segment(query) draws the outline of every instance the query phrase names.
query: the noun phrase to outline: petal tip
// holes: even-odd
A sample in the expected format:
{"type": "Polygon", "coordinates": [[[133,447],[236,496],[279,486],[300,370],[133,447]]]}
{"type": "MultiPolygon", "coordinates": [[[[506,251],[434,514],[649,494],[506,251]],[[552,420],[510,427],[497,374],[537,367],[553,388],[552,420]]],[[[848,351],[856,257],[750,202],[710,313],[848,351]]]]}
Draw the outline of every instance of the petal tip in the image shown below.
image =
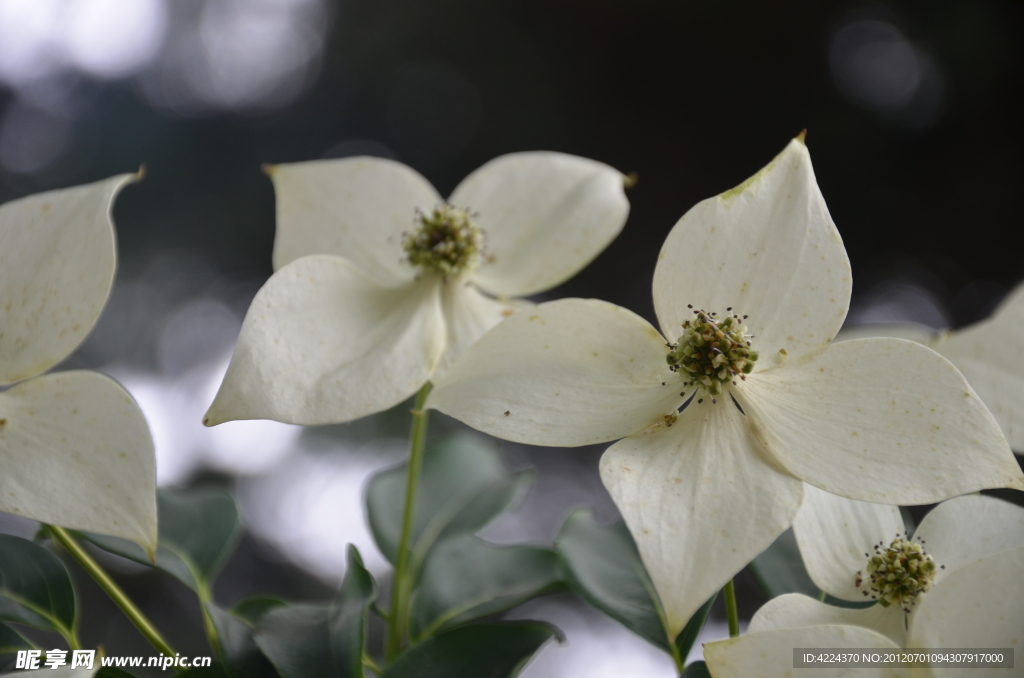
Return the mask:
{"type": "Polygon", "coordinates": [[[272,178],[277,166],[269,163],[262,163],[260,167],[260,171],[267,176],[272,178]]]}
{"type": "Polygon", "coordinates": [[[807,129],[803,129],[794,139],[794,140],[806,146],[807,129]]]}

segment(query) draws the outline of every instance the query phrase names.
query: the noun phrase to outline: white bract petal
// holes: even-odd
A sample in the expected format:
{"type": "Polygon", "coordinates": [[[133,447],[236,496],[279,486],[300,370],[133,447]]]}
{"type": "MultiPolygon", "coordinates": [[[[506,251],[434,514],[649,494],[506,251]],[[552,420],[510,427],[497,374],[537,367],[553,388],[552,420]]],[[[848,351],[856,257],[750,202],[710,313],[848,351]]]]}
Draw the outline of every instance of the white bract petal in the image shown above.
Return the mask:
{"type": "Polygon", "coordinates": [[[156,481],[153,443],[144,416],[130,395],[110,378],[89,371],[70,371],[46,375],[21,382],[0,395],[0,510],[48,523],[121,537],[138,543],[150,553],[155,553],[157,541],[156,481]]]}
{"type": "Polygon", "coordinates": [[[831,493],[865,501],[893,504],[922,504],[985,488],[1012,487],[1024,489],[1024,477],[991,414],[953,365],[930,349],[908,340],[878,338],[840,342],[745,380],[736,392],[756,434],[771,454],[794,475],[831,493]]]}
{"type": "Polygon", "coordinates": [[[270,166],[268,172],[274,184],[277,204],[277,226],[273,258],[275,270],[301,257],[316,254],[331,254],[346,258],[378,284],[391,285],[412,279],[415,270],[403,260],[402,234],[415,230],[414,220],[418,211],[427,212],[443,201],[428,181],[412,169],[395,161],[372,157],[349,158],[270,166]]]}
{"type": "Polygon", "coordinates": [[[967,328],[940,336],[929,345],[956,365],[992,412],[1014,450],[1024,453],[1024,361],[1020,360],[1024,352],[1024,285],[1016,289],[1000,306],[990,319],[967,328]]]}
{"type": "Polygon", "coordinates": [[[491,298],[482,293],[469,282],[459,284],[449,284],[444,286],[442,293],[442,303],[447,334],[445,351],[436,370],[437,375],[442,373],[470,346],[493,327],[516,311],[522,312],[533,309],[533,303],[521,300],[499,300],[491,298]]]}
{"type": "Polygon", "coordinates": [[[0,370],[0,385],[12,383],[44,372],[67,356],[79,345],[95,324],[106,301],[113,281],[116,260],[114,231],[110,216],[113,199],[122,187],[139,175],[122,175],[91,184],[37,194],[0,205],[0,370]]]}
{"type": "MultiPolygon", "coordinates": [[[[1019,649],[1024,646],[1024,588],[1020,585],[1024,578],[1024,546],[986,557],[946,575],[940,583],[922,599],[910,616],[908,646],[923,648],[987,648],[998,647],[1019,649]]],[[[984,674],[999,676],[1020,676],[1020,658],[1016,657],[1017,669],[986,669],[984,674]]],[[[932,675],[941,676],[948,674],[935,670],[932,675]]]]}
{"type": "Polygon", "coordinates": [[[306,424],[340,423],[387,409],[409,397],[428,380],[442,353],[445,340],[439,280],[426,285],[416,281],[385,289],[368,279],[344,259],[329,255],[315,255],[297,260],[278,271],[258,293],[247,314],[227,375],[203,423],[213,425],[234,419],[268,418],[287,423],[306,424]]]}
{"type": "Polygon", "coordinates": [[[490,293],[501,296],[525,296],[549,289],[567,280],[589,263],[619,234],[626,220],[630,207],[624,193],[624,176],[612,167],[589,159],[553,152],[528,152],[505,155],[490,161],[466,177],[448,199],[454,206],[469,210],[484,232],[487,256],[473,275],[474,281],[490,293]]]}
{"type": "Polygon", "coordinates": [[[539,305],[530,311],[516,313],[482,337],[447,371],[438,377],[426,405],[457,418],[479,430],[507,440],[549,446],[574,446],[605,442],[637,432],[674,413],[683,400],[678,379],[666,368],[664,339],[649,323],[626,309],[596,300],[565,299],[539,305]]]}
{"type": "Polygon", "coordinates": [[[863,609],[843,608],[823,603],[801,594],[785,594],[772,599],[756,612],[747,630],[750,633],[824,625],[842,625],[857,626],[873,630],[887,637],[898,645],[904,645],[906,634],[904,613],[900,608],[892,606],[888,608],[876,605],[863,609]]]}
{"type": "Polygon", "coordinates": [[[857,501],[841,497],[809,485],[805,487],[803,504],[794,522],[793,527],[804,563],[811,578],[820,589],[838,598],[849,600],[863,601],[867,590],[857,584],[863,575],[869,554],[879,542],[889,543],[895,536],[904,534],[905,526],[898,507],[857,501]]]}
{"type": "Polygon", "coordinates": [[[697,609],[790,525],[801,502],[803,483],[768,466],[756,441],[749,435],[745,419],[732,402],[693,403],[681,412],[672,427],[663,427],[621,440],[606,451],[600,463],[601,477],[631,531],[666,612],[671,636],[677,635],[697,609]]]}
{"type": "Polygon", "coordinates": [[[932,556],[944,568],[938,572],[937,582],[963,567],[969,566],[978,560],[1000,552],[1024,546],[1024,508],[996,498],[978,495],[969,495],[948,500],[938,505],[923,518],[914,535],[915,541],[921,541],[932,556]]]}
{"type": "Polygon", "coordinates": [[[844,625],[820,625],[745,634],[737,638],[704,644],[704,656],[711,674],[715,678],[777,678],[788,675],[804,678],[902,678],[910,678],[910,670],[870,668],[847,668],[838,673],[835,667],[793,669],[793,648],[873,648],[883,652],[898,649],[898,645],[884,635],[870,629],[844,625]]]}
{"type": "Polygon", "coordinates": [[[928,345],[936,338],[936,331],[924,325],[890,323],[892,324],[881,324],[861,325],[845,328],[837,335],[835,342],[857,339],[889,337],[909,340],[928,345]]]}
{"type": "Polygon", "coordinates": [[[670,233],[662,249],[654,277],[654,303],[663,332],[671,341],[680,335],[682,322],[692,318],[694,309],[723,314],[729,309],[743,316],[761,356],[754,369],[763,370],[780,362],[784,350],[791,359],[831,341],[839,330],[848,310],[852,284],[850,265],[840,237],[817,186],[807,149],[801,141],[795,140],[763,170],[734,189],[699,203],[683,216],[670,233]]]}

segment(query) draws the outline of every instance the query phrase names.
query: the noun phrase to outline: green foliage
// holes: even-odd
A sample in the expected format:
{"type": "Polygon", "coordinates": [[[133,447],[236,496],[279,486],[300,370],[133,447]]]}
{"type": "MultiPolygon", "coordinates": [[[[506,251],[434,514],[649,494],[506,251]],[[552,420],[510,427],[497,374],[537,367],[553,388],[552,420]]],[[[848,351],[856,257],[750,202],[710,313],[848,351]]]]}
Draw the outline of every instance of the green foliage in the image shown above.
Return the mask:
{"type": "Polygon", "coordinates": [[[567,519],[556,539],[556,547],[569,588],[593,606],[652,644],[670,654],[679,666],[683,662],[702,630],[714,601],[715,595],[699,609],[675,639],[671,638],[663,608],[630,534],[621,522],[611,527],[601,527],[589,511],[578,511],[567,519]]]}
{"type": "MultiPolygon", "coordinates": [[[[67,569],[58,557],[44,547],[25,539],[9,535],[0,535],[0,621],[13,621],[45,630],[59,633],[67,638],[73,637],[76,618],[76,601],[75,592],[67,569]]],[[[4,626],[9,631],[0,636],[0,641],[17,642],[18,635],[4,626]]]]}
{"type": "Polygon", "coordinates": [[[775,542],[751,563],[750,567],[758,583],[770,599],[787,593],[800,593],[817,598],[820,594],[818,587],[813,583],[804,566],[793,531],[791,529],[782,533],[775,542]]]}
{"type": "MultiPolygon", "coordinates": [[[[229,676],[243,678],[275,678],[277,674],[273,667],[256,645],[253,639],[254,629],[263,613],[274,608],[269,606],[261,605],[251,610],[249,600],[229,611],[221,608],[211,602],[206,604],[206,609],[210,622],[215,628],[218,647],[214,650],[223,663],[223,672],[229,676]],[[241,613],[238,607],[243,607],[241,613]]],[[[282,600],[279,605],[284,605],[282,600]]]]}
{"type": "MultiPolygon", "coordinates": [[[[460,434],[429,446],[425,452],[415,511],[412,545],[412,571],[414,579],[430,548],[438,541],[453,534],[477,532],[498,517],[518,504],[533,481],[533,473],[528,471],[512,475],[506,470],[497,446],[477,435],[460,434]]],[[[407,469],[407,465],[403,464],[373,476],[367,487],[366,498],[369,523],[376,542],[382,553],[394,564],[400,535],[407,469]]]]}
{"type": "Polygon", "coordinates": [[[711,674],[704,661],[697,661],[687,666],[681,677],[682,678],[712,678],[711,674]]]}
{"type": "MultiPolygon", "coordinates": [[[[209,588],[220,569],[234,550],[241,535],[241,527],[237,510],[233,498],[221,490],[201,489],[184,492],[160,490],[158,494],[159,540],[156,562],[156,567],[170,574],[198,593],[204,601],[208,599],[209,588]]],[[[153,563],[141,548],[132,542],[108,536],[86,533],[85,537],[100,548],[151,567],[153,563]]]]}
{"type": "Polygon", "coordinates": [[[577,511],[566,520],[555,543],[570,589],[593,606],[652,644],[668,652],[671,646],[664,612],[630,535],[622,523],[607,528],[599,525],[589,511],[577,511]]]}
{"type": "Polygon", "coordinates": [[[412,601],[412,636],[417,639],[468,621],[509,609],[540,595],[557,590],[563,586],[556,553],[549,549],[529,546],[493,546],[470,534],[460,534],[439,542],[430,552],[422,569],[420,580],[412,601]]]}
{"type": "Polygon", "coordinates": [[[432,637],[410,648],[385,670],[383,678],[499,678],[510,678],[516,675],[542,645],[552,638],[561,639],[561,634],[556,628],[541,622],[524,621],[520,622],[501,622],[464,625],[432,637]]]}
{"type": "Polygon", "coordinates": [[[282,678],[363,678],[363,656],[365,652],[368,611],[376,598],[376,586],[372,577],[364,567],[358,551],[351,545],[348,552],[348,568],[339,593],[331,605],[274,606],[266,610],[257,623],[254,642],[275,667],[282,678]]]}

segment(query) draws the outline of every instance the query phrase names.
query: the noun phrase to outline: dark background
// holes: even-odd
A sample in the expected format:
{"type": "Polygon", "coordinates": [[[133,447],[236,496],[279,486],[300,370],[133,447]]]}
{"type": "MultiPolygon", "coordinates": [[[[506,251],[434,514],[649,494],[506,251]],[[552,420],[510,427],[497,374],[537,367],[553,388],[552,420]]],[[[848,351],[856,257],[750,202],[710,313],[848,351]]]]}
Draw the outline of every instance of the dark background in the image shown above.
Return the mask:
{"type": "MultiPolygon", "coordinates": [[[[253,1],[248,13],[273,24],[289,3],[307,51],[299,66],[277,64],[279,77],[255,94],[227,94],[214,83],[187,93],[177,83],[198,46],[185,40],[202,20],[233,7],[231,0],[183,0],[171,11],[163,51],[124,77],[95,77],[71,64],[34,78],[0,75],[0,201],[147,167],[146,180],[122,193],[115,210],[121,260],[118,288],[96,333],[70,364],[114,365],[156,373],[170,369],[159,353],[159,336],[177,308],[192,298],[215,298],[239,315],[270,272],[275,197],[259,165],[367,153],[395,157],[422,172],[444,195],[469,172],[497,154],[542,148],[587,156],[640,176],[629,196],[633,209],[622,235],[589,268],[545,297],[580,296],[607,299],[653,319],[650,285],[658,249],[675,221],[697,201],[728,189],[758,170],[804,128],[822,191],[852,259],[855,283],[852,322],[912,320],[943,328],[978,321],[1024,274],[1018,232],[1024,163],[1020,107],[1024,4],[990,0],[911,2],[692,2],[685,0],[547,0],[253,1]],[[142,281],[150,287],[145,304],[123,290],[142,281]]],[[[534,497],[535,539],[549,538],[571,505],[593,504],[609,519],[614,513],[596,479],[597,449],[563,453],[508,447],[511,465],[539,467],[538,496],[566,495],[551,504],[534,497]],[[579,492],[560,489],[558,478],[569,478],[579,492]]],[[[250,537],[222,579],[222,603],[262,589],[308,599],[331,591],[250,537]]],[[[157,623],[174,624],[192,614],[186,596],[156,574],[123,574],[132,593],[149,602],[168,594],[185,601],[157,623]]],[[[235,66],[268,56],[256,32],[236,46],[235,66]]],[[[105,616],[84,639],[91,643],[115,630],[133,647],[125,622],[105,616]]],[[[198,472],[176,483],[233,482],[228,475],[198,472]]],[[[216,44],[218,23],[207,23],[203,40],[216,44]]],[[[102,610],[102,595],[85,587],[88,601],[102,610]]],[[[746,617],[760,601],[747,590],[746,617]]],[[[182,629],[178,643],[194,643],[182,629]]]]}

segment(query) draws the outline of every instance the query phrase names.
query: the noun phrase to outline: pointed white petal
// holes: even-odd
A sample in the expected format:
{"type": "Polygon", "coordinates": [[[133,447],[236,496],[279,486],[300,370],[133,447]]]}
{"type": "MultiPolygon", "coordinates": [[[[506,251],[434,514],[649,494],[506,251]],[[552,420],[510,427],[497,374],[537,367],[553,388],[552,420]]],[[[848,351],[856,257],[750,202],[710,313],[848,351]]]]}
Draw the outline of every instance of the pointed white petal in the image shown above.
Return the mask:
{"type": "Polygon", "coordinates": [[[470,346],[494,326],[517,311],[522,312],[533,308],[534,304],[523,300],[493,299],[480,292],[473,284],[467,281],[445,284],[442,294],[442,302],[447,334],[446,348],[434,375],[441,375],[470,346]]]}
{"type": "Polygon", "coordinates": [[[916,530],[914,537],[917,541],[923,540],[925,549],[943,569],[938,572],[937,583],[958,569],[971,565],[974,561],[1002,551],[1024,546],[1024,508],[993,497],[978,495],[969,495],[951,499],[940,504],[927,514],[916,530]]]}
{"type": "Polygon", "coordinates": [[[691,402],[672,427],[662,427],[622,440],[607,450],[600,463],[601,477],[629,527],[667,614],[671,635],[675,636],[704,602],[789,527],[800,505],[803,483],[774,470],[762,458],[763,452],[748,431],[745,418],[727,397],[716,404],[691,402]]]}
{"type": "Polygon", "coordinates": [[[837,335],[835,341],[846,341],[854,339],[888,337],[905,339],[928,345],[936,338],[936,331],[924,325],[891,323],[893,324],[877,324],[861,325],[845,328],[837,335]]]}
{"type": "Polygon", "coordinates": [[[415,229],[416,210],[428,212],[443,201],[427,180],[410,168],[395,161],[372,157],[354,157],[335,160],[324,160],[272,166],[267,170],[275,186],[277,221],[273,258],[275,271],[301,257],[316,254],[331,254],[346,258],[378,284],[390,285],[411,279],[416,271],[404,261],[402,235],[415,229]]]}
{"type": "Polygon", "coordinates": [[[896,669],[872,668],[793,668],[794,662],[793,652],[795,648],[876,648],[882,651],[899,649],[890,639],[874,631],[856,626],[834,625],[824,625],[746,634],[737,638],[704,644],[704,656],[711,674],[715,678],[778,678],[782,676],[805,678],[908,678],[912,674],[896,669]]]}
{"type": "Polygon", "coordinates": [[[403,401],[427,381],[444,348],[445,332],[437,279],[416,280],[394,288],[383,288],[370,281],[344,259],[329,254],[302,258],[277,271],[255,297],[245,318],[236,349],[222,385],[203,422],[210,426],[231,420],[260,418],[305,425],[345,422],[384,410],[403,401]]]}
{"type": "Polygon", "coordinates": [[[1019,652],[1024,645],[1024,587],[1020,586],[1024,578],[1024,546],[989,556],[948,574],[942,581],[920,599],[910,616],[908,647],[931,648],[979,648],[1012,647],[1018,650],[1016,661],[1017,669],[986,669],[985,675],[1019,676],[1020,662],[1019,652]]]}
{"type": "Polygon", "coordinates": [[[498,296],[527,296],[553,287],[571,277],[594,259],[620,232],[627,218],[629,205],[624,193],[623,174],[605,164],[575,156],[552,152],[526,152],[506,155],[490,161],[469,175],[452,193],[449,201],[457,207],[471,209],[484,233],[487,258],[474,273],[474,280],[485,290],[498,296]]]}
{"type": "Polygon", "coordinates": [[[804,563],[811,578],[820,589],[838,598],[854,601],[865,601],[864,587],[856,587],[856,575],[865,571],[868,555],[879,542],[890,543],[897,533],[904,534],[905,526],[898,507],[846,499],[809,485],[805,488],[803,504],[793,526],[804,563]]]}
{"type": "Polygon", "coordinates": [[[87,370],[52,373],[25,381],[0,394],[0,510],[60,526],[97,532],[132,540],[155,554],[157,535],[155,457],[153,443],[144,416],[132,397],[110,378],[87,370]]]}
{"type": "Polygon", "coordinates": [[[855,609],[843,608],[823,603],[801,594],[785,594],[771,600],[759,609],[752,619],[747,631],[751,633],[825,625],[838,625],[859,626],[873,630],[885,636],[898,645],[902,645],[906,639],[905,614],[898,606],[883,607],[877,604],[865,609],[855,609]]]}
{"type": "Polygon", "coordinates": [[[898,505],[930,503],[984,488],[1015,487],[1024,489],[1024,477],[991,414],[955,368],[947,360],[923,345],[900,339],[878,338],[838,342],[775,369],[752,375],[735,390],[758,435],[771,454],[794,475],[829,492],[864,501],[898,505]]]}
{"type": "Polygon", "coordinates": [[[514,314],[472,345],[449,370],[437,378],[426,407],[437,409],[491,435],[511,441],[548,446],[576,446],[605,442],[641,431],[677,409],[682,402],[680,379],[667,368],[665,341],[649,323],[626,309],[598,300],[565,299],[538,305],[531,311],[514,314]]]}
{"type": "Polygon", "coordinates": [[[1005,300],[990,319],[962,330],[944,335],[929,345],[948,358],[956,365],[992,412],[1014,450],[1024,454],[1024,361],[1020,360],[1024,352],[1024,286],[1020,286],[1005,300]]]}
{"type": "Polygon", "coordinates": [[[42,373],[70,354],[82,341],[95,324],[110,292],[116,264],[115,237],[110,212],[115,195],[138,175],[120,175],[96,183],[29,196],[0,206],[0,366],[0,386],[42,373]]]}
{"type": "Polygon", "coordinates": [[[831,341],[839,330],[849,308],[852,280],[847,254],[816,183],[807,148],[796,139],[764,169],[738,187],[696,205],[676,224],[663,246],[654,277],[654,303],[663,332],[671,340],[679,336],[682,322],[692,316],[691,307],[724,315],[730,306],[734,313],[750,316],[745,322],[755,338],[752,345],[762,355],[754,370],[767,369],[781,360],[780,350],[785,350],[791,359],[831,341]]]}

